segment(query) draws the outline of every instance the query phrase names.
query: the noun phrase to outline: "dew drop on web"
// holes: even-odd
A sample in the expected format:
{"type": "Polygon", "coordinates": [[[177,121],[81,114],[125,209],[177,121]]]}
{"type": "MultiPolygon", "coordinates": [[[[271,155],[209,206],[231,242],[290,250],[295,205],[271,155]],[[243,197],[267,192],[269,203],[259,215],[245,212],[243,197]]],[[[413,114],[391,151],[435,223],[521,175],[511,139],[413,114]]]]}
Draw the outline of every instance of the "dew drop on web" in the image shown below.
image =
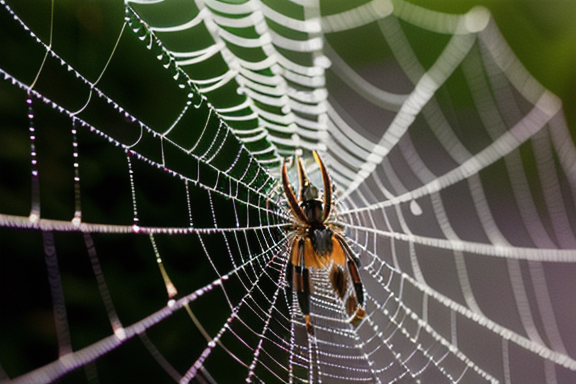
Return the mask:
{"type": "Polygon", "coordinates": [[[410,208],[411,212],[414,216],[419,216],[423,213],[422,209],[418,203],[417,204],[416,200],[412,200],[410,204],[410,208]]]}

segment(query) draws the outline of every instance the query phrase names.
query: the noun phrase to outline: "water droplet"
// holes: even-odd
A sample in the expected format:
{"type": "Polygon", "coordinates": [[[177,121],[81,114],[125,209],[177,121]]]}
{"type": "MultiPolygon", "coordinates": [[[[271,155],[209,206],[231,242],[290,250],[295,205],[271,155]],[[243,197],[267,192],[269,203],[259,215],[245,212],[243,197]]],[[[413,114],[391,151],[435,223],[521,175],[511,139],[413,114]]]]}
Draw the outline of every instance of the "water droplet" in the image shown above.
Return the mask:
{"type": "Polygon", "coordinates": [[[419,216],[423,213],[422,209],[418,203],[417,204],[416,200],[412,200],[410,204],[410,209],[411,211],[414,216],[419,216]]]}
{"type": "Polygon", "coordinates": [[[114,330],[114,333],[117,338],[121,340],[124,340],[126,337],[126,333],[124,329],[125,328],[118,328],[114,330]]]}

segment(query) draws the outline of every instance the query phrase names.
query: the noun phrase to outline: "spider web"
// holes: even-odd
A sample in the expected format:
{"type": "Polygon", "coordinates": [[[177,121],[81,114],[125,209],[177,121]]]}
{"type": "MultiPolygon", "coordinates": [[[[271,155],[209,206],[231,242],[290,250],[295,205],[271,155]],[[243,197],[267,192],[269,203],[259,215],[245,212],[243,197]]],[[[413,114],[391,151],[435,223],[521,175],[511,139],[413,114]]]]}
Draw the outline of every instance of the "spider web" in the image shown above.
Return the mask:
{"type": "Polygon", "coordinates": [[[438,14],[404,2],[249,2],[234,4],[212,1],[129,1],[123,7],[86,2],[69,8],[42,2],[43,12],[18,3],[0,1],[0,95],[1,99],[0,244],[1,257],[0,380],[16,382],[84,381],[121,382],[280,382],[569,383],[576,377],[576,315],[572,301],[576,256],[576,154],[559,99],[533,79],[510,51],[486,9],[476,8],[463,15],[438,14]],[[360,261],[368,316],[356,329],[346,322],[343,306],[329,286],[326,270],[312,270],[311,314],[316,336],[308,337],[297,302],[284,282],[289,221],[277,179],[280,156],[303,152],[312,179],[321,186],[317,168],[307,156],[310,149],[320,149],[336,188],[339,218],[360,261]]]}

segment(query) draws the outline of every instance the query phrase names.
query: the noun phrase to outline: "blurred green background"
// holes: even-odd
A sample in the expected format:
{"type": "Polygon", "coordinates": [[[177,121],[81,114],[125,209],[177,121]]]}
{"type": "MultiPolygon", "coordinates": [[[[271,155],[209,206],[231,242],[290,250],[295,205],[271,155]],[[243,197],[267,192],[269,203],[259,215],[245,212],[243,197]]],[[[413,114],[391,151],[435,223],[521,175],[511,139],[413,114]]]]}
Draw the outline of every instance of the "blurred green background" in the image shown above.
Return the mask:
{"type": "Polygon", "coordinates": [[[414,0],[410,2],[426,8],[438,11],[452,13],[463,13],[475,6],[483,6],[489,9],[505,39],[518,58],[532,75],[545,87],[553,92],[563,100],[564,110],[574,140],[576,140],[576,0],[551,0],[547,1],[529,0],[452,0],[448,1],[424,0],[414,0]]]}

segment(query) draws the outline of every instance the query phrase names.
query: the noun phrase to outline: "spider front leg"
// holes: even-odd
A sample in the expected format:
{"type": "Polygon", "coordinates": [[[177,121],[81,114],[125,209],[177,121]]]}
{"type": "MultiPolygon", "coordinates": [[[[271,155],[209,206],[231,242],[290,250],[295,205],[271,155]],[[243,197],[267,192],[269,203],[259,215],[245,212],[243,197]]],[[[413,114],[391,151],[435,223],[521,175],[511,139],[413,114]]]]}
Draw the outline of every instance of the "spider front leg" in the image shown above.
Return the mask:
{"type": "Polygon", "coordinates": [[[305,318],[306,324],[306,329],[309,334],[313,335],[313,327],[310,321],[310,308],[309,304],[310,294],[310,280],[309,271],[305,264],[305,240],[302,238],[295,238],[291,251],[291,256],[288,267],[293,266],[293,271],[288,275],[291,275],[291,283],[290,285],[293,291],[296,291],[298,300],[299,306],[305,318]]]}

